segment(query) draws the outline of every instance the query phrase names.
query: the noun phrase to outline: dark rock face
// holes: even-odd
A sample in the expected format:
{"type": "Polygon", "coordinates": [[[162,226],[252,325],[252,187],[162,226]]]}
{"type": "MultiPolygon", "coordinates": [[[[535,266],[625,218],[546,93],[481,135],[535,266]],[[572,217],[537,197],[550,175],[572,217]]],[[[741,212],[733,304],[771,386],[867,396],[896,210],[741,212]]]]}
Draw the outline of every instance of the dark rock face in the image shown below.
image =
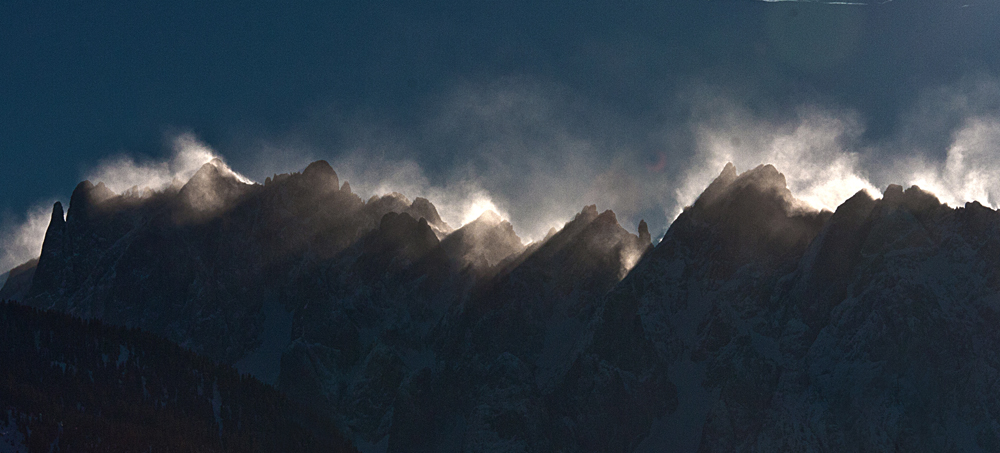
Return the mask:
{"type": "Polygon", "coordinates": [[[86,317],[96,317],[108,322],[146,329],[222,361],[231,364],[260,343],[263,304],[287,305],[280,298],[280,281],[303,259],[330,258],[358,240],[385,212],[362,202],[357,196],[335,190],[335,174],[313,166],[309,174],[278,175],[267,187],[244,184],[209,162],[180,191],[159,193],[140,200],[112,194],[101,184],[81,183],[74,192],[65,224],[61,223],[61,205],[56,205],[35,276],[25,301],[42,308],[55,308],[86,317]],[[312,186],[308,179],[329,181],[329,185],[312,186]]]}
{"type": "Polygon", "coordinates": [[[0,292],[0,300],[20,300],[24,298],[30,288],[39,259],[33,259],[12,269],[6,277],[0,292]]]}
{"type": "Polygon", "coordinates": [[[0,313],[0,364],[4,364],[4,377],[0,385],[0,445],[3,451],[199,451],[203,452],[244,451],[356,452],[329,421],[290,402],[280,392],[255,380],[147,333],[83,320],[60,313],[41,311],[14,303],[1,302],[0,313]]]}
{"type": "Polygon", "coordinates": [[[890,186],[880,200],[860,192],[831,213],[810,211],[791,196],[782,174],[768,164],[739,174],[731,164],[677,220],[654,248],[645,221],[634,235],[620,226],[613,212],[589,206],[541,241],[524,246],[509,223],[490,214],[452,231],[429,201],[392,194],[361,201],[324,161],[299,174],[273,176],[264,186],[243,184],[212,164],[180,189],[136,197],[112,195],[102,186],[83,183],[75,191],[65,223],[58,204],[26,300],[32,304],[146,329],[224,362],[272,370],[278,387],[297,400],[334,417],[363,451],[572,451],[995,450],[1000,444],[995,380],[1000,344],[997,286],[1000,264],[1000,214],[975,203],[953,210],[917,187],[890,186]],[[208,198],[225,200],[206,212],[193,209],[208,198]]]}
{"type": "Polygon", "coordinates": [[[860,191],[831,214],[799,214],[786,203],[787,197],[766,182],[776,178],[758,174],[744,185],[727,169],[694,206],[681,215],[661,242],[608,297],[590,353],[627,371],[639,363],[638,377],[652,380],[659,375],[658,363],[677,390],[676,408],[665,414],[646,417],[650,431],[637,448],[642,451],[893,450],[939,451],[951,449],[992,450],[998,432],[989,415],[998,410],[994,391],[955,386],[949,378],[978,383],[993,375],[999,364],[988,351],[1000,346],[1000,336],[982,331],[995,322],[989,276],[1000,262],[986,252],[1000,244],[981,232],[1000,228],[996,212],[976,205],[951,210],[918,188],[889,187],[880,201],[860,191]],[[731,225],[729,215],[701,211],[723,206],[742,223],[731,225]],[[955,369],[942,363],[947,356],[955,369]]]}

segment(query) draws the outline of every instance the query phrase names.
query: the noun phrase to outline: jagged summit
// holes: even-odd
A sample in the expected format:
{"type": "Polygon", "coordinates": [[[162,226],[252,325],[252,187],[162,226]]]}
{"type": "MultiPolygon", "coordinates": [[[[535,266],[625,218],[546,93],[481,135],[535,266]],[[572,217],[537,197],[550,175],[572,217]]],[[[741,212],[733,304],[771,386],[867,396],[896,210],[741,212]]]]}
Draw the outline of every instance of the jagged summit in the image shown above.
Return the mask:
{"type": "Polygon", "coordinates": [[[180,213],[181,217],[189,217],[189,215],[200,215],[215,212],[228,206],[250,186],[242,182],[238,176],[217,158],[212,161],[203,165],[179,191],[178,196],[184,206],[188,208],[190,212],[180,213]]]}
{"type": "Polygon", "coordinates": [[[611,209],[598,213],[596,205],[588,205],[560,230],[553,232],[537,245],[537,249],[526,262],[535,264],[549,262],[559,263],[555,266],[565,266],[571,269],[568,274],[577,275],[590,274],[598,287],[621,279],[649,249],[650,244],[638,236],[627,231],[618,223],[616,215],[611,209]]]}
{"type": "Polygon", "coordinates": [[[382,217],[378,229],[367,240],[375,250],[386,251],[402,250],[407,258],[413,260],[421,258],[440,243],[425,218],[415,219],[407,213],[401,213],[389,212],[382,217]]]}
{"type": "Polygon", "coordinates": [[[729,271],[733,271],[744,263],[757,262],[778,263],[800,254],[821,229],[832,213],[827,211],[819,212],[803,208],[804,204],[793,197],[787,186],[784,175],[771,165],[761,165],[738,175],[734,165],[727,164],[719,176],[706,189],[693,205],[687,208],[670,227],[666,236],[697,237],[711,236],[712,242],[703,245],[708,253],[717,253],[731,261],[729,271]]]}
{"type": "Polygon", "coordinates": [[[88,180],[79,183],[74,190],[71,196],[70,203],[70,212],[67,214],[71,216],[75,206],[79,210],[87,210],[90,206],[94,206],[114,197],[116,195],[102,181],[95,185],[88,180]]]}
{"type": "Polygon", "coordinates": [[[311,186],[315,190],[322,192],[328,192],[340,190],[338,175],[327,161],[323,160],[319,160],[308,165],[302,173],[303,180],[304,184],[311,186]]]}
{"type": "Polygon", "coordinates": [[[591,221],[599,216],[596,205],[587,205],[575,216],[574,221],[579,220],[587,222],[591,221]]]}
{"type": "Polygon", "coordinates": [[[485,210],[476,220],[475,218],[474,222],[480,222],[493,225],[498,224],[505,221],[499,214],[491,210],[485,210]]]}
{"type": "Polygon", "coordinates": [[[435,206],[428,200],[422,197],[416,197],[406,210],[410,215],[416,218],[422,218],[426,219],[428,223],[435,231],[439,238],[449,233],[453,230],[440,216],[435,206]]]}
{"type": "Polygon", "coordinates": [[[787,186],[785,177],[773,166],[769,164],[760,165],[741,174],[737,174],[735,166],[728,162],[720,174],[705,190],[698,198],[692,208],[704,212],[708,212],[728,209],[735,199],[740,199],[757,198],[753,201],[780,205],[786,212],[804,205],[794,198],[787,186]]]}
{"type": "Polygon", "coordinates": [[[63,224],[65,220],[64,210],[61,201],[56,201],[53,205],[52,213],[50,219],[50,229],[54,225],[58,226],[63,224]]]}
{"type": "MultiPolygon", "coordinates": [[[[929,450],[946,450],[972,433],[988,452],[1000,435],[991,415],[999,411],[990,383],[1000,365],[987,351],[1000,350],[1000,336],[995,329],[1000,213],[974,202],[952,210],[918,187],[889,186],[880,200],[861,190],[830,213],[801,208],[778,169],[765,164],[741,173],[729,163],[653,249],[648,223],[639,221],[636,235],[621,226],[615,212],[588,205],[542,240],[524,247],[510,223],[491,211],[451,232],[431,201],[393,193],[364,200],[344,184],[335,190],[333,169],[319,161],[300,173],[277,175],[263,186],[232,184],[241,191],[206,222],[171,223],[173,211],[184,208],[176,191],[130,202],[107,203],[108,188],[81,182],[63,222],[63,205],[55,204],[39,263],[10,274],[3,295],[25,291],[24,302],[145,330],[263,377],[297,401],[334,416],[360,445],[394,451],[484,450],[499,445],[538,451],[668,451],[680,444],[683,451],[862,450],[913,449],[912,433],[928,433],[929,450]],[[944,389],[949,398],[922,398],[944,389]]],[[[219,168],[211,164],[183,188],[191,192],[232,182],[219,168]]]]}
{"type": "Polygon", "coordinates": [[[379,217],[389,212],[406,213],[415,219],[425,218],[440,240],[454,229],[443,221],[434,205],[424,198],[418,197],[411,202],[406,196],[397,192],[392,192],[381,196],[374,195],[366,201],[365,208],[379,217]]]}
{"type": "Polygon", "coordinates": [[[929,212],[944,207],[937,197],[915,185],[904,190],[900,185],[890,184],[886,189],[881,200],[884,207],[890,209],[902,207],[913,212],[929,212]]]}
{"type": "Polygon", "coordinates": [[[331,176],[336,176],[336,173],[330,164],[324,160],[319,160],[309,164],[303,171],[302,174],[307,177],[318,176],[330,177],[331,176]]]}
{"type": "Polygon", "coordinates": [[[475,220],[454,231],[442,240],[441,245],[446,254],[478,269],[486,269],[497,265],[506,259],[521,253],[525,250],[520,237],[515,233],[512,225],[491,210],[487,210],[475,220]]]}
{"type": "Polygon", "coordinates": [[[647,223],[643,220],[640,220],[638,227],[638,235],[641,241],[645,243],[651,243],[651,236],[649,232],[647,223]]]}

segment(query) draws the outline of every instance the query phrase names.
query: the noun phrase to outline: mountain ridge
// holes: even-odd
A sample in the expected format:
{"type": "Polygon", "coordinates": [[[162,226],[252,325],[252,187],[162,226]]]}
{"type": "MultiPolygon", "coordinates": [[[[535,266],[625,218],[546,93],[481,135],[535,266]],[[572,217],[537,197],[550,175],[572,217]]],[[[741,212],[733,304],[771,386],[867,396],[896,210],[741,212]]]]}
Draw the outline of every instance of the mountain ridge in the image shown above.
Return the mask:
{"type": "Polygon", "coordinates": [[[987,385],[999,364],[1000,337],[989,328],[1000,320],[994,294],[1000,269],[1000,214],[975,202],[951,209],[918,187],[889,186],[879,200],[861,190],[832,212],[811,210],[793,197],[781,172],[767,164],[739,173],[731,163],[675,221],[654,247],[645,221],[634,234],[622,228],[613,212],[586,205],[575,217],[540,241],[523,246],[509,223],[489,213],[455,230],[443,222],[430,201],[391,194],[362,201],[326,162],[316,162],[301,173],[274,176],[261,185],[223,185],[225,205],[200,218],[178,217],[180,190],[133,198],[107,195],[106,188],[80,183],[64,222],[57,204],[26,303],[142,328],[228,364],[264,350],[276,351],[261,365],[288,396],[334,419],[362,451],[696,451],[944,449],[988,450],[1000,444],[1000,427],[990,424],[1000,413],[987,385]],[[977,384],[968,388],[947,384],[948,375],[977,384]],[[946,368],[948,359],[974,367],[946,368]]]}

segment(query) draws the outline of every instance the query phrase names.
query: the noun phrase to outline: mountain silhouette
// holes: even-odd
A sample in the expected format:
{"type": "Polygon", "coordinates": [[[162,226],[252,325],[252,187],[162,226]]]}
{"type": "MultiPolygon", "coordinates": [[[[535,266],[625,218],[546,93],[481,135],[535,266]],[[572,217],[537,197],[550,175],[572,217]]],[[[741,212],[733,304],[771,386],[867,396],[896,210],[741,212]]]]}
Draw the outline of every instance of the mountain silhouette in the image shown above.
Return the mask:
{"type": "Polygon", "coordinates": [[[634,234],[621,226],[614,212],[588,206],[540,241],[524,245],[509,222],[489,211],[466,225],[448,226],[430,201],[394,193],[362,199],[321,160],[296,173],[272,176],[263,185],[245,183],[223,165],[208,163],[184,185],[159,192],[115,195],[101,184],[81,183],[75,190],[64,222],[62,204],[56,204],[40,257],[11,273],[0,294],[15,295],[24,304],[147,332],[273,384],[291,400],[334,422],[361,451],[747,451],[822,450],[991,451],[1000,448],[1000,402],[994,383],[999,365],[1000,214],[975,202],[953,209],[918,187],[889,186],[881,199],[860,191],[833,211],[816,211],[794,197],[778,169],[765,164],[741,173],[729,163],[692,205],[685,208],[655,247],[644,220],[634,234]]]}

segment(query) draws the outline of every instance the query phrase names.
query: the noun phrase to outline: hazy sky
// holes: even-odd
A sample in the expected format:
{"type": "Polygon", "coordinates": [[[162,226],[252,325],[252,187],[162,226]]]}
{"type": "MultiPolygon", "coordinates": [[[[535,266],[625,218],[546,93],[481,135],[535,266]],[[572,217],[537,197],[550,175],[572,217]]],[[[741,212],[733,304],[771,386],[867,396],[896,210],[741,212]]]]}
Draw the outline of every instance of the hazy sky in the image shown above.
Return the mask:
{"type": "Polygon", "coordinates": [[[6,245],[33,207],[67,199],[78,180],[114,171],[124,161],[133,167],[170,165],[178,136],[221,155],[234,169],[259,182],[274,172],[300,170],[311,160],[325,158],[359,191],[404,190],[410,196],[427,195],[456,212],[483,200],[510,218],[521,236],[535,237],[591,202],[616,211],[627,229],[645,217],[656,237],[729,159],[741,170],[766,161],[778,164],[795,192],[815,206],[836,206],[839,198],[866,186],[876,191],[891,182],[931,185],[950,203],[975,198],[996,204],[1000,189],[992,183],[1000,134],[1000,1],[896,0],[857,6],[799,2],[652,1],[573,2],[430,1],[312,2],[292,7],[282,2],[101,2],[4,2],[0,7],[0,203],[6,245]]]}

